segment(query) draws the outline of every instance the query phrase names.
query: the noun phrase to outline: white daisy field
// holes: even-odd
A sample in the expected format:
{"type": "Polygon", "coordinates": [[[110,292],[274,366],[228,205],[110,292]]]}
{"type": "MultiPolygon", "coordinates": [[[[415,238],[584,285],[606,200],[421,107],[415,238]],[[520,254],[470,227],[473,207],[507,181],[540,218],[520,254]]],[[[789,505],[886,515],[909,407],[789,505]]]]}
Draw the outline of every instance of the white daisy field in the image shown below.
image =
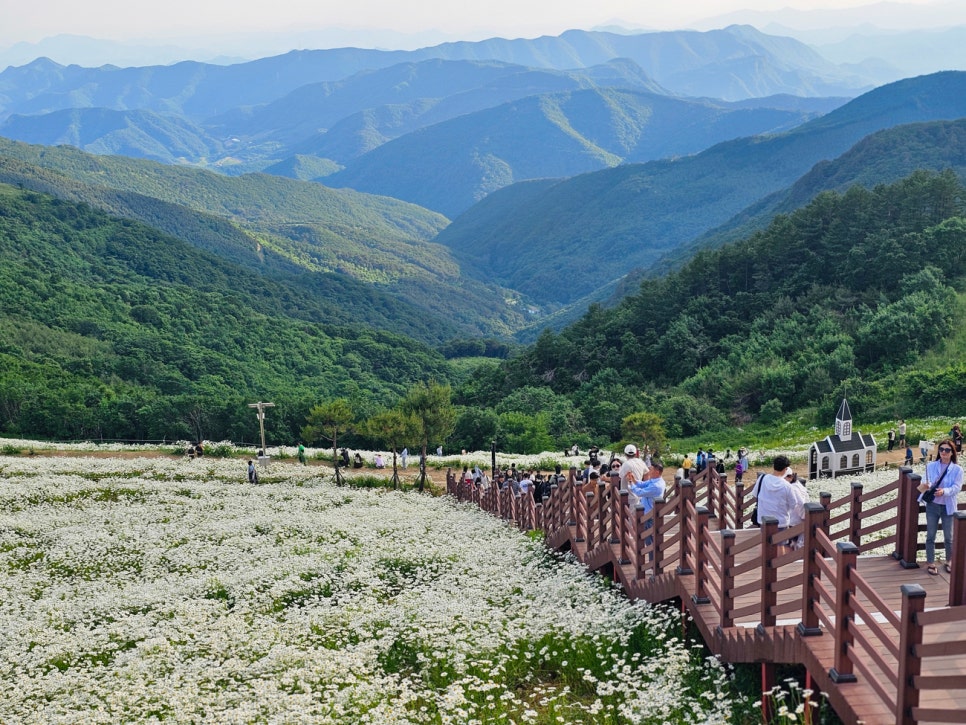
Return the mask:
{"type": "Polygon", "coordinates": [[[45,723],[191,722],[244,723],[664,723],[729,723],[735,710],[725,669],[680,638],[681,616],[672,610],[631,603],[571,562],[559,559],[494,517],[443,498],[384,490],[341,488],[319,478],[320,468],[275,464],[260,473],[260,486],[247,485],[243,461],[3,456],[0,467],[0,722],[45,723]]]}

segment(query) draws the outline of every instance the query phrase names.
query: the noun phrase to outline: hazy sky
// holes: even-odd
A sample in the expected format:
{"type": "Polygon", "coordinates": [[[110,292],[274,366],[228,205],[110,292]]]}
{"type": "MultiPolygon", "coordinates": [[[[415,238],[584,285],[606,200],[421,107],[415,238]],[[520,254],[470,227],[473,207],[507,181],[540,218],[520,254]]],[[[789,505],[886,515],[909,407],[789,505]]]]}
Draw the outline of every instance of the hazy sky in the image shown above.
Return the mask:
{"type": "MultiPolygon", "coordinates": [[[[0,0],[0,44],[8,45],[21,41],[34,42],[53,35],[68,33],[115,40],[148,39],[155,41],[248,31],[268,31],[315,30],[329,27],[387,29],[409,33],[436,30],[473,39],[495,35],[506,37],[532,37],[543,34],[556,34],[568,28],[586,28],[618,22],[642,28],[669,29],[686,27],[696,21],[742,9],[768,11],[790,8],[802,10],[850,8],[870,4],[871,0],[601,0],[491,0],[475,3],[441,0],[163,0],[0,0]]],[[[929,4],[940,0],[901,0],[906,3],[929,4]]]]}

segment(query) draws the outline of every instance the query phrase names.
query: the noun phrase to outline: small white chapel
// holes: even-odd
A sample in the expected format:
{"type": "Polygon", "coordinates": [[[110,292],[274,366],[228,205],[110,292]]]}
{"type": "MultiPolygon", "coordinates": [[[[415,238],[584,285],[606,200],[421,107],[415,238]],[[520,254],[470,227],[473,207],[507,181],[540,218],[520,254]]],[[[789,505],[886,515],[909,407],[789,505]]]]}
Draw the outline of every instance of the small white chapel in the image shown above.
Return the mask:
{"type": "Polygon", "coordinates": [[[862,434],[852,429],[852,415],[846,399],[844,397],[836,417],[834,434],[812,444],[809,450],[808,463],[810,480],[822,477],[836,477],[842,475],[870,472],[875,469],[877,446],[875,439],[871,434],[862,434]]]}

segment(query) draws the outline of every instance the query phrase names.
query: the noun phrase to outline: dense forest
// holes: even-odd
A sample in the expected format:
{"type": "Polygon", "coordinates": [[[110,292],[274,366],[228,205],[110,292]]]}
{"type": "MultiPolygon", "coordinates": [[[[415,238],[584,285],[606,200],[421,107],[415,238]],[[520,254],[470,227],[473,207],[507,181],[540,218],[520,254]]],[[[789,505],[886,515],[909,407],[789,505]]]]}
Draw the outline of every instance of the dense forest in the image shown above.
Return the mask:
{"type": "Polygon", "coordinates": [[[278,404],[268,423],[276,441],[294,441],[312,404],[336,395],[350,399],[361,413],[373,412],[404,394],[410,385],[427,377],[445,379],[448,370],[443,355],[405,337],[359,325],[326,325],[307,321],[326,318],[312,294],[296,295],[292,290],[137,222],[111,217],[91,207],[0,184],[0,361],[0,425],[4,432],[57,438],[190,439],[196,438],[254,440],[257,427],[246,403],[270,399],[278,404]]]}
{"type": "Polygon", "coordinates": [[[919,172],[895,184],[822,193],[802,209],[776,217],[766,228],[739,242],[699,252],[677,272],[647,281],[613,308],[596,307],[558,334],[546,330],[536,343],[501,362],[450,358],[471,355],[506,355],[506,347],[492,340],[454,340],[435,351],[406,337],[360,325],[322,324],[318,300],[135,221],[112,217],[87,205],[0,185],[0,392],[0,432],[57,438],[254,440],[256,427],[247,403],[270,399],[278,405],[266,422],[273,441],[296,441],[313,405],[344,398],[361,421],[397,404],[419,382],[452,384],[457,417],[450,447],[484,449],[495,439],[503,449],[530,452],[621,440],[628,416],[661,421],[669,436],[686,436],[753,421],[772,422],[788,412],[832,407],[845,390],[865,418],[952,414],[965,395],[966,368],[954,354],[966,262],[966,190],[954,174],[919,172]]]}
{"type": "Polygon", "coordinates": [[[582,319],[557,334],[546,330],[534,345],[502,364],[481,367],[457,389],[457,403],[465,406],[457,426],[457,445],[474,448],[484,444],[507,416],[516,422],[515,440],[526,449],[622,438],[621,421],[632,413],[646,412],[662,417],[669,436],[691,435],[754,420],[776,420],[785,412],[832,405],[845,391],[867,419],[956,413],[966,390],[966,367],[942,354],[944,342],[958,324],[961,308],[958,294],[966,267],[965,190],[953,173],[917,173],[897,183],[868,190],[857,186],[843,193],[825,192],[796,212],[776,217],[767,228],[740,242],[697,253],[683,268],[662,278],[647,281],[612,310],[593,306],[582,319]],[[930,367],[921,365],[921,356],[931,351],[937,362],[930,367]]]}

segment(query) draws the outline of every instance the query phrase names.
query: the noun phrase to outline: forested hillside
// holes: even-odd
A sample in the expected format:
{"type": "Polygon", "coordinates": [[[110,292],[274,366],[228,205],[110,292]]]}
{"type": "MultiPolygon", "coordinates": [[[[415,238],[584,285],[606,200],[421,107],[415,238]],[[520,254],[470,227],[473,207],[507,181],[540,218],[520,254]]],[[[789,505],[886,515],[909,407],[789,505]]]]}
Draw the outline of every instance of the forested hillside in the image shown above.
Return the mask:
{"type": "Polygon", "coordinates": [[[746,237],[763,228],[779,213],[789,213],[803,206],[823,191],[845,191],[856,183],[870,189],[879,184],[893,183],[918,170],[951,170],[962,180],[966,180],[966,119],[908,124],[870,134],[841,156],[818,164],[788,188],[767,197],[747,208],[723,225],[697,238],[675,250],[659,263],[644,272],[641,276],[658,277],[686,262],[701,248],[711,248],[746,237]]]}
{"type": "Polygon", "coordinates": [[[681,245],[721,225],[760,200],[791,185],[817,163],[836,158],[871,133],[905,123],[966,117],[966,72],[944,72],[880,87],[825,115],[784,134],[731,140],[689,157],[619,167],[573,177],[554,184],[501,189],[467,211],[440,233],[436,240],[450,247],[465,268],[487,279],[498,279],[509,288],[541,289],[549,302],[568,304],[596,291],[608,272],[650,266],[681,245]],[[591,264],[602,273],[588,274],[591,264]],[[549,257],[557,261],[553,266],[544,263],[549,257]]]}
{"type": "Polygon", "coordinates": [[[348,315],[336,314],[335,319],[395,330],[434,344],[454,336],[510,334],[526,320],[515,295],[490,282],[466,280],[447,249],[429,240],[448,220],[425,209],[385,197],[376,197],[348,190],[333,190],[311,183],[265,175],[225,176],[201,170],[120,157],[94,156],[69,147],[34,146],[0,139],[0,180],[72,200],[86,202],[117,215],[137,219],[257,272],[288,275],[288,281],[331,305],[343,307],[348,315]]]}
{"type": "Polygon", "coordinates": [[[480,445],[471,439],[488,420],[495,425],[501,414],[524,413],[534,400],[548,413],[521,418],[519,439],[567,445],[576,440],[619,440],[621,418],[637,411],[663,415],[670,435],[687,435],[754,420],[769,421],[788,411],[831,405],[847,385],[849,399],[872,420],[896,415],[953,415],[966,395],[966,368],[956,356],[944,354],[944,343],[963,313],[959,297],[966,272],[966,191],[954,174],[918,172],[896,184],[823,193],[799,211],[777,217],[767,228],[740,242],[700,252],[680,270],[664,278],[645,281],[640,290],[609,311],[596,307],[558,335],[546,331],[530,349],[501,365],[483,368],[459,390],[460,401],[468,406],[461,423],[462,445],[480,445]],[[928,352],[932,363],[924,369],[920,358],[928,352]]]}
{"type": "Polygon", "coordinates": [[[0,427],[4,432],[64,438],[190,439],[195,438],[253,440],[249,401],[272,400],[278,404],[269,424],[276,440],[294,439],[312,405],[337,395],[352,399],[362,412],[393,402],[412,383],[430,378],[446,380],[447,370],[443,357],[410,339],[357,324],[336,325],[305,321],[324,318],[313,299],[137,222],[111,217],[91,207],[0,184],[0,372],[0,427]]]}

